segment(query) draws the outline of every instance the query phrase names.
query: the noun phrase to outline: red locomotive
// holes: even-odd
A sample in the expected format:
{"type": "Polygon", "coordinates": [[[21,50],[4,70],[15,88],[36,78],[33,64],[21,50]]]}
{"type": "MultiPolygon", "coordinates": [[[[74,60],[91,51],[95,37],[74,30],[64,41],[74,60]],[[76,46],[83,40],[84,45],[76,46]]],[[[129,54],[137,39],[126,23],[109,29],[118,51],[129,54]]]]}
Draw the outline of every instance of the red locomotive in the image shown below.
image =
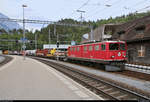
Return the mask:
{"type": "Polygon", "coordinates": [[[105,42],[100,42],[87,44],[71,46],[68,49],[68,59],[70,60],[81,61],[85,61],[97,63],[103,64],[105,66],[105,70],[108,71],[120,71],[124,69],[124,64],[126,61],[127,60],[126,55],[127,46],[125,42],[123,41],[103,41],[105,42]]]}

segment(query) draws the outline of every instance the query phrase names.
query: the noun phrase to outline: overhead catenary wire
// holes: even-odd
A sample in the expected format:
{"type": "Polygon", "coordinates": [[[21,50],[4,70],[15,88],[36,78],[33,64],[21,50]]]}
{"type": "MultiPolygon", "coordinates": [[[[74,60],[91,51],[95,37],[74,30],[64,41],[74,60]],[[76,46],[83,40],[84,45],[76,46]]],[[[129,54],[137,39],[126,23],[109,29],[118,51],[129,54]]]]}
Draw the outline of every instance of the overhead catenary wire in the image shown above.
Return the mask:
{"type": "MultiPolygon", "coordinates": [[[[91,17],[92,15],[98,15],[98,14],[104,15],[104,13],[106,14],[106,10],[109,10],[111,7],[108,7],[108,9],[106,9],[106,7],[93,13],[92,15],[87,16],[86,18],[88,18],[91,17]],[[102,11],[101,13],[100,11],[102,11]],[[99,11],[100,13],[98,13],[99,11]],[[103,13],[103,12],[105,12],[103,13]]],[[[117,5],[123,2],[120,2],[121,0],[118,0],[112,4],[113,7],[116,6],[118,7],[117,5]],[[118,4],[117,2],[119,2],[118,4]],[[115,5],[114,4],[115,4],[115,5]]],[[[136,5],[140,5],[142,4],[145,3],[144,1],[148,1],[148,0],[144,0],[144,1],[142,0],[142,1],[136,3],[136,5]]],[[[111,11],[111,14],[109,14],[109,12],[107,12],[107,14],[111,15],[114,14],[114,12],[116,12],[116,11],[111,11]]],[[[144,7],[143,9],[145,8],[146,9],[149,8],[148,6],[144,7]]],[[[125,7],[125,6],[124,7],[125,7]]],[[[125,8],[124,8],[125,9],[125,8]]],[[[118,10],[118,9],[117,9],[118,10]]]]}
{"type": "MultiPolygon", "coordinates": [[[[140,5],[146,2],[143,2],[143,1],[145,1],[145,0],[142,0],[142,2],[141,1],[136,3],[136,4],[131,7],[134,7],[138,5],[140,5]]],[[[116,11],[111,12],[111,14],[108,15],[111,15],[114,14],[116,11]]],[[[135,11],[134,12],[136,12],[139,11],[140,9],[138,10],[137,9],[134,9],[135,11]]],[[[145,7],[141,9],[143,9],[148,7],[145,7]]],[[[124,7],[126,6],[124,6],[123,9],[125,9],[124,7]]],[[[132,13],[132,12],[129,12],[129,13],[132,13]]],[[[147,1],[147,0],[146,0],[147,1]]],[[[129,8],[128,8],[129,9],[129,8]]],[[[132,9],[133,9],[133,8],[132,9]]],[[[118,10],[118,9],[117,9],[118,10]]]]}
{"type": "Polygon", "coordinates": [[[146,6],[146,7],[140,9],[135,12],[137,12],[150,8],[150,6],[146,6]]]}
{"type": "MultiPolygon", "coordinates": [[[[94,5],[98,6],[94,9],[89,9],[91,10],[89,11],[85,11],[87,12],[91,12],[95,11],[95,9],[96,9],[100,6],[105,6],[110,7],[111,6],[108,2],[104,4],[97,2],[99,3],[93,4],[88,4],[86,5],[90,5],[94,6],[92,5],[96,6],[94,5]]],[[[86,16],[85,18],[87,18],[86,16]]],[[[106,1],[105,0],[105,2],[106,2],[106,1]]]]}
{"type": "Polygon", "coordinates": [[[87,2],[85,2],[81,7],[77,8],[80,9],[87,5],[88,4],[90,0],[87,0],[87,2]]]}
{"type": "Polygon", "coordinates": [[[139,2],[138,2],[133,5],[131,5],[133,8],[126,6],[124,6],[124,9],[129,10],[134,9],[132,10],[136,11],[138,10],[133,7],[137,7],[138,5],[142,5],[140,4],[147,3],[143,1],[149,1],[147,0],[143,0],[139,2]]]}
{"type": "Polygon", "coordinates": [[[88,0],[77,9],[72,12],[69,16],[74,15],[72,14],[76,13],[76,10],[78,10],[82,8],[87,5],[90,1],[91,0],[88,0]]]}
{"type": "Polygon", "coordinates": [[[109,3],[107,1],[108,4],[106,4],[104,5],[105,7],[101,9],[97,10],[95,11],[97,12],[95,12],[90,15],[85,18],[87,18],[91,17],[93,15],[98,14],[98,12],[103,12],[107,9],[105,8],[108,8],[114,5],[120,2],[122,0],[118,0],[114,2],[111,4],[112,5],[110,6],[106,6],[109,4],[110,5],[109,3]]]}

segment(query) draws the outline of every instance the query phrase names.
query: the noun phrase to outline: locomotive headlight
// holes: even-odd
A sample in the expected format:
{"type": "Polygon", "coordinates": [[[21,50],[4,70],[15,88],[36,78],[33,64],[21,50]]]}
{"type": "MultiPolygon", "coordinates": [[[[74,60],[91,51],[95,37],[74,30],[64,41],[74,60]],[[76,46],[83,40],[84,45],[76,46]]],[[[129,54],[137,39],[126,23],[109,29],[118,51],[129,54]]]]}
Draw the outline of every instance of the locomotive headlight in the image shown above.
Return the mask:
{"type": "Polygon", "coordinates": [[[111,56],[113,58],[116,56],[111,56]]]}
{"type": "Polygon", "coordinates": [[[120,53],[119,51],[118,56],[121,56],[121,52],[120,53]]]}

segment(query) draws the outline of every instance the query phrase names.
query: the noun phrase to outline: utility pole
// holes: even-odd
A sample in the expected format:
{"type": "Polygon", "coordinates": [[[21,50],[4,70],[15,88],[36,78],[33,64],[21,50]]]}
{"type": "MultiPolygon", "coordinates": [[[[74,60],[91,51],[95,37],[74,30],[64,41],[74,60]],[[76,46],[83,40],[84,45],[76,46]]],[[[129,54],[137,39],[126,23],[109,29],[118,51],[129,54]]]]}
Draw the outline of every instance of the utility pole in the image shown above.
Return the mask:
{"type": "Polygon", "coordinates": [[[58,56],[59,58],[58,54],[59,42],[58,40],[59,38],[58,39],[59,35],[57,33],[57,41],[56,46],[57,44],[57,51],[56,49],[57,55],[57,62],[59,59],[58,56]]]}
{"type": "Polygon", "coordinates": [[[81,22],[83,22],[83,18],[82,13],[85,13],[85,11],[78,10],[76,11],[81,13],[80,19],[81,17],[81,22]]]}
{"type": "Polygon", "coordinates": [[[94,40],[93,39],[93,26],[91,26],[90,29],[91,29],[90,36],[90,41],[94,40]]]}
{"type": "Polygon", "coordinates": [[[50,51],[50,45],[51,41],[50,36],[50,27],[49,30],[49,53],[50,51]]]}
{"type": "Polygon", "coordinates": [[[56,34],[56,24],[54,24],[54,37],[56,34]]]}
{"type": "Polygon", "coordinates": [[[57,34],[57,43],[59,39],[59,34],[57,34]]]}
{"type": "Polygon", "coordinates": [[[26,48],[25,43],[25,25],[24,12],[24,7],[27,7],[27,5],[22,5],[23,9],[23,48],[24,56],[23,54],[24,58],[25,61],[25,46],[26,48]]]}
{"type": "Polygon", "coordinates": [[[103,26],[101,37],[101,41],[104,41],[104,30],[105,26],[103,26]]]}
{"type": "Polygon", "coordinates": [[[37,50],[37,34],[35,34],[35,50],[37,50]]]}
{"type": "Polygon", "coordinates": [[[8,39],[7,43],[8,47],[8,55],[9,53],[9,33],[8,35],[8,39]]]}

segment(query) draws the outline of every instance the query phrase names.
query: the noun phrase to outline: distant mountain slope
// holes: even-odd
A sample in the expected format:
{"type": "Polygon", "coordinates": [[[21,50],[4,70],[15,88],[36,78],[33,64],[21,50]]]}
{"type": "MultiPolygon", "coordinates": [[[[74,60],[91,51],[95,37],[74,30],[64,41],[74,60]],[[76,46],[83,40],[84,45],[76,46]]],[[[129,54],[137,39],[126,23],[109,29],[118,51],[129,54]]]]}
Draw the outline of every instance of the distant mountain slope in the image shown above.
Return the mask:
{"type": "MultiPolygon", "coordinates": [[[[15,22],[5,21],[0,21],[0,29],[5,29],[6,31],[10,30],[17,29],[21,28],[19,24],[15,22]]],[[[4,15],[5,14],[0,13],[0,18],[10,18],[4,15]]]]}

